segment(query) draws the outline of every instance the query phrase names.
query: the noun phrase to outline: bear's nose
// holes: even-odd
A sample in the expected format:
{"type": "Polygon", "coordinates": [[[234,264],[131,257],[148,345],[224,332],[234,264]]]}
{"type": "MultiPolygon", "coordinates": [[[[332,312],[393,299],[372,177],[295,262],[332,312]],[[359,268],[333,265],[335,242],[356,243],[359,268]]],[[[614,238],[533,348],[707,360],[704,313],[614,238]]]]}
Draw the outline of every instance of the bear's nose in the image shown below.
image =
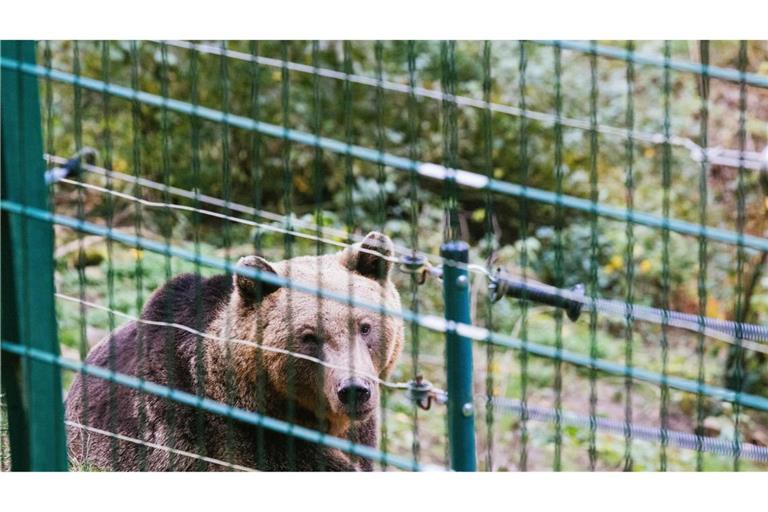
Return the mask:
{"type": "Polygon", "coordinates": [[[338,397],[342,404],[353,410],[358,410],[371,398],[371,391],[369,386],[365,380],[354,377],[343,380],[338,390],[338,397]]]}

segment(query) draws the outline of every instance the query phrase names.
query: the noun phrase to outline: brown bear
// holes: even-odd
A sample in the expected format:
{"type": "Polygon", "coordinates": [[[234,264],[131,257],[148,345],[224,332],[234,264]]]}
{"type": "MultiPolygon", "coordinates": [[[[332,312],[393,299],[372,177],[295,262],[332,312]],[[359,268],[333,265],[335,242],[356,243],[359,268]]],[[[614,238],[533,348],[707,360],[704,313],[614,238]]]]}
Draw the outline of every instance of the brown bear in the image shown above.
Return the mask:
{"type": "MultiPolygon", "coordinates": [[[[203,278],[194,274],[182,274],[167,282],[150,297],[141,314],[141,321],[127,323],[93,348],[86,362],[292,423],[371,446],[378,445],[379,380],[390,375],[404,343],[402,319],[238,275],[203,278]],[[159,325],[152,322],[173,323],[177,326],[159,325]]],[[[371,470],[372,463],[337,450],[217,415],[97,378],[76,376],[66,399],[70,459],[97,468],[120,470],[218,470],[227,468],[206,458],[260,470],[371,470]],[[78,427],[76,423],[147,442],[140,444],[78,427]]],[[[393,248],[390,238],[372,231],[361,242],[334,254],[290,259],[271,264],[259,256],[242,257],[237,263],[288,278],[293,281],[399,311],[400,297],[390,278],[393,248]]]]}

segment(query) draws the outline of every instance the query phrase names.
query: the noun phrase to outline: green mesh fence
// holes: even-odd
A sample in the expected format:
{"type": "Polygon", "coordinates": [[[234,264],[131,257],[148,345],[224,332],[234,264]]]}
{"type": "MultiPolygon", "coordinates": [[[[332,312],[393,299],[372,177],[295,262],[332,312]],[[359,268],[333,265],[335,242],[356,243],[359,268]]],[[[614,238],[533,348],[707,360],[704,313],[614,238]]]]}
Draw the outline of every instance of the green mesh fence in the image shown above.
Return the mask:
{"type": "Polygon", "coordinates": [[[762,41],[738,42],[351,42],[44,41],[2,43],[3,418],[0,422],[0,466],[16,470],[598,470],[764,470],[768,461],[768,284],[766,105],[768,44],[762,41]]]}

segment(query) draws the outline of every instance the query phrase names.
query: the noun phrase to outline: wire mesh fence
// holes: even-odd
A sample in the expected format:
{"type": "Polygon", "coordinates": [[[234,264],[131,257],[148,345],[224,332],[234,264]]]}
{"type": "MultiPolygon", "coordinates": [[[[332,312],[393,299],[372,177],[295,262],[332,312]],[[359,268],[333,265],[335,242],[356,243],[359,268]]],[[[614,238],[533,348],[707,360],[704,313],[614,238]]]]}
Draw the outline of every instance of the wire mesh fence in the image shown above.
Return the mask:
{"type": "Polygon", "coordinates": [[[610,45],[563,41],[477,42],[333,42],[47,41],[36,44],[3,42],[3,416],[2,465],[4,469],[199,470],[658,470],[765,469],[768,458],[766,229],[768,180],[766,42],[629,42],[610,45]]]}

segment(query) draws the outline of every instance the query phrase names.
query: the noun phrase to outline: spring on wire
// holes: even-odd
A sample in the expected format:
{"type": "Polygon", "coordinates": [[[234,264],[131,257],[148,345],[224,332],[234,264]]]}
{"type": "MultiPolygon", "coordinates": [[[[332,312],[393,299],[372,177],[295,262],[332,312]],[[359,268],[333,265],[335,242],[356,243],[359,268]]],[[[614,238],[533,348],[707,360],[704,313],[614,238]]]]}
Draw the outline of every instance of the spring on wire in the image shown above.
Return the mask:
{"type": "Polygon", "coordinates": [[[490,277],[491,281],[490,288],[493,299],[497,300],[504,296],[522,299],[563,309],[572,321],[576,321],[584,308],[614,316],[627,317],[698,331],[711,331],[726,335],[736,340],[752,341],[762,343],[768,343],[768,326],[723,320],[691,314],[599,298],[593,299],[585,295],[583,285],[577,285],[570,290],[562,289],[534,281],[517,279],[501,271],[490,277]]]}

